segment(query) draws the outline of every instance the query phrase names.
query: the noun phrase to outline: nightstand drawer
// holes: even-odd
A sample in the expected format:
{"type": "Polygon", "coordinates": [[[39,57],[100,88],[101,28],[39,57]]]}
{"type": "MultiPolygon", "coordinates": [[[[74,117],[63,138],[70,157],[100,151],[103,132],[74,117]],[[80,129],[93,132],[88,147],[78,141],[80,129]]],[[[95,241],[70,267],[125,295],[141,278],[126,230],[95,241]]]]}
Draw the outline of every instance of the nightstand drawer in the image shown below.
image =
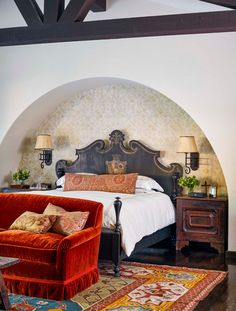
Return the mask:
{"type": "Polygon", "coordinates": [[[210,208],[215,210],[217,208],[224,208],[225,204],[225,202],[223,201],[218,201],[210,199],[202,199],[200,200],[195,198],[195,199],[190,200],[186,199],[183,199],[182,204],[183,208],[184,206],[198,209],[201,208],[205,209],[207,208],[211,209],[210,208]]]}
{"type": "Polygon", "coordinates": [[[203,233],[212,234],[216,235],[218,232],[218,224],[220,220],[219,217],[219,213],[213,210],[201,210],[197,211],[186,209],[185,210],[183,214],[183,228],[184,232],[193,233],[203,233]]]}

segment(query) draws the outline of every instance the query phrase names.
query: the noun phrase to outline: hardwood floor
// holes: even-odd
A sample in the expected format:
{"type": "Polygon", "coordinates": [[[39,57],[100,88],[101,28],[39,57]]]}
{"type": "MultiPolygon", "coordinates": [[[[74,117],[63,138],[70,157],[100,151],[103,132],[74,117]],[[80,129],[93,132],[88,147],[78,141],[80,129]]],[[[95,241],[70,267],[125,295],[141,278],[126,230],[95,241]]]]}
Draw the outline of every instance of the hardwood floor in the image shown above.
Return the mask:
{"type": "Polygon", "coordinates": [[[218,254],[216,251],[205,244],[199,243],[191,243],[189,248],[183,248],[182,251],[177,252],[169,247],[167,243],[162,243],[149,248],[148,248],[141,252],[130,258],[129,261],[133,261],[147,263],[181,266],[196,268],[210,269],[215,270],[228,271],[228,277],[214,289],[212,293],[210,293],[206,299],[199,303],[195,310],[198,311],[236,311],[236,259],[227,260],[223,254],[218,254]]]}

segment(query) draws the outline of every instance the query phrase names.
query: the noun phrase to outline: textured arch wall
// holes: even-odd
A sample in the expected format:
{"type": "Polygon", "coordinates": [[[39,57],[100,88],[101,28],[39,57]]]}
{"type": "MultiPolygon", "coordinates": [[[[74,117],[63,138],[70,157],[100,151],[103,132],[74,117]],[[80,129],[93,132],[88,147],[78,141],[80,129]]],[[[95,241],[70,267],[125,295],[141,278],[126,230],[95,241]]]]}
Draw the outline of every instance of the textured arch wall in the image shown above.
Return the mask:
{"type": "MultiPolygon", "coordinates": [[[[198,171],[192,172],[201,180],[201,184],[206,180],[208,184],[215,183],[219,185],[219,194],[226,194],[226,187],[223,175],[219,163],[211,146],[202,131],[187,113],[175,103],[163,95],[156,91],[141,85],[121,80],[115,83],[115,78],[112,84],[101,86],[79,91],[62,101],[58,101],[58,105],[53,110],[31,133],[23,142],[21,146],[22,155],[19,167],[30,169],[31,173],[31,182],[49,182],[54,183],[56,179],[54,166],[59,159],[63,159],[75,161],[75,148],[82,148],[86,146],[96,139],[108,139],[110,133],[115,129],[119,129],[125,132],[127,141],[131,139],[135,139],[140,140],[152,148],[157,150],[161,150],[161,156],[166,165],[172,162],[179,162],[183,164],[184,159],[184,155],[176,153],[178,137],[181,135],[194,135],[196,139],[200,154],[200,167],[198,171]],[[41,133],[49,133],[52,135],[54,144],[53,159],[53,165],[42,170],[39,165],[38,156],[39,152],[34,150],[36,136],[41,133]],[[211,176],[214,171],[214,177],[208,177],[211,176]]],[[[198,191],[202,189],[200,185],[198,191]]]]}

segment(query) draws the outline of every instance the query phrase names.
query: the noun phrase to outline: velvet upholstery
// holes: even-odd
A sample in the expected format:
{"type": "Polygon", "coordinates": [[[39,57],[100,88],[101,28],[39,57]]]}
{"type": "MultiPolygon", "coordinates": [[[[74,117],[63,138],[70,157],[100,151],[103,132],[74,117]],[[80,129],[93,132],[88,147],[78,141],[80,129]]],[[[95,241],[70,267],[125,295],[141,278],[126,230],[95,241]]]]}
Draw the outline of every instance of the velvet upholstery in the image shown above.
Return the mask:
{"type": "Polygon", "coordinates": [[[1,193],[0,198],[0,256],[16,257],[21,259],[20,263],[3,270],[3,275],[6,285],[10,291],[14,293],[57,300],[68,299],[98,281],[99,276],[97,263],[102,222],[102,211],[103,207],[101,203],[79,199],[40,195],[17,193],[1,193]],[[26,211],[30,211],[42,214],[48,203],[50,203],[60,206],[68,211],[89,211],[89,216],[84,229],[69,236],[65,236],[55,233],[49,232],[41,234],[19,230],[7,230],[16,218],[26,211]]]}

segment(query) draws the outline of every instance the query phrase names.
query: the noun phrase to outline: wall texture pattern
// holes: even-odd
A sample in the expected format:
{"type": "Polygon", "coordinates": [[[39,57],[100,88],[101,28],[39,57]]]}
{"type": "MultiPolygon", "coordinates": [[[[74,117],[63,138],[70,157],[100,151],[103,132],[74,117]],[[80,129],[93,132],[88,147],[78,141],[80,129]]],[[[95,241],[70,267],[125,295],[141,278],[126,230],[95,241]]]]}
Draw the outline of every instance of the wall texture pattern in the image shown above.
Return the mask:
{"type": "MultiPolygon", "coordinates": [[[[92,89],[72,94],[70,98],[60,104],[56,110],[48,116],[40,126],[31,136],[26,138],[22,145],[22,157],[19,167],[29,169],[31,173],[30,183],[35,182],[47,182],[54,183],[56,179],[55,171],[54,167],[57,160],[64,159],[73,161],[76,159],[75,154],[75,149],[84,147],[97,139],[108,139],[111,132],[115,129],[119,129],[125,133],[127,141],[134,139],[141,141],[153,149],[160,150],[163,163],[167,165],[172,162],[180,162],[183,166],[184,154],[176,153],[178,138],[181,135],[194,135],[200,154],[200,169],[192,172],[191,175],[196,175],[201,181],[201,185],[205,180],[210,184],[214,183],[218,185],[218,193],[223,195],[227,193],[225,181],[220,165],[214,152],[210,144],[202,131],[190,116],[181,108],[175,103],[163,95],[152,89],[136,84],[122,83],[92,89]],[[54,146],[53,155],[53,165],[47,166],[42,170],[38,159],[39,153],[34,147],[37,135],[42,133],[51,134],[53,139],[54,146]]],[[[203,190],[201,186],[196,190],[203,190]]]]}

